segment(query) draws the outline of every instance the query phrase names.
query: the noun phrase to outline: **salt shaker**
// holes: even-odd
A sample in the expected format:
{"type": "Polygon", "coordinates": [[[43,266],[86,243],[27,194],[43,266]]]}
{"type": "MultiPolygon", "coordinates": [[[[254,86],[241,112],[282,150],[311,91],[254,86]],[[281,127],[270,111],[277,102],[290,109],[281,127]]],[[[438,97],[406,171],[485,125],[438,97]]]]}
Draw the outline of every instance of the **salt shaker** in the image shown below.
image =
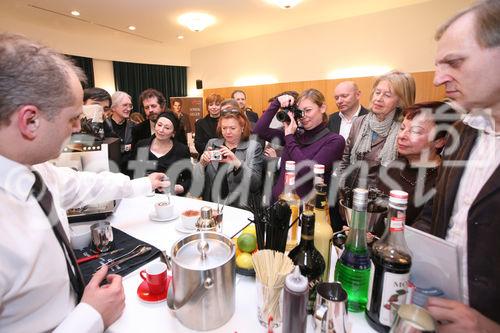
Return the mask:
{"type": "Polygon", "coordinates": [[[295,266],[294,271],[287,276],[285,280],[283,303],[283,327],[282,332],[297,333],[302,333],[306,332],[307,314],[308,292],[308,282],[307,278],[301,275],[299,266],[295,266]]]}

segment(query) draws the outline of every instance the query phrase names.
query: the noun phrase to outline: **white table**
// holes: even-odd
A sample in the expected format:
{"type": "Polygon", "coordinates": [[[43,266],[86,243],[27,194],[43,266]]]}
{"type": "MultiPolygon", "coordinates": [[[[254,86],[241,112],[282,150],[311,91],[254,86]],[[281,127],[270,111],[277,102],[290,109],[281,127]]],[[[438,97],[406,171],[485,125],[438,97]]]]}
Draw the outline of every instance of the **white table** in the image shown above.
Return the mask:
{"type": "MultiPolygon", "coordinates": [[[[123,200],[110,220],[113,226],[137,238],[145,241],[169,253],[173,244],[185,235],[176,231],[175,224],[180,222],[180,217],[170,222],[154,222],[149,219],[149,214],[153,209],[154,203],[163,200],[165,196],[157,194],[153,197],[141,197],[123,200]]],[[[142,280],[138,273],[139,269],[124,278],[123,282],[126,298],[126,306],[122,317],[106,331],[110,333],[139,332],[195,332],[182,325],[168,308],[165,302],[154,304],[149,304],[142,301],[137,297],[136,291],[142,280]]],[[[257,319],[257,303],[254,278],[237,275],[236,280],[236,307],[234,316],[223,326],[210,332],[233,333],[231,332],[245,333],[266,332],[265,328],[260,325],[257,319]]],[[[224,207],[223,233],[230,237],[234,235],[248,223],[248,218],[253,216],[249,211],[228,207],[224,207]]],[[[197,210],[206,205],[216,208],[216,204],[193,199],[171,196],[172,200],[178,213],[189,208],[197,210]]],[[[353,333],[362,332],[374,332],[365,321],[363,314],[349,314],[349,332],[353,333]]],[[[313,332],[311,316],[308,317],[308,332],[313,332]]],[[[279,327],[275,332],[282,332],[279,327]]]]}

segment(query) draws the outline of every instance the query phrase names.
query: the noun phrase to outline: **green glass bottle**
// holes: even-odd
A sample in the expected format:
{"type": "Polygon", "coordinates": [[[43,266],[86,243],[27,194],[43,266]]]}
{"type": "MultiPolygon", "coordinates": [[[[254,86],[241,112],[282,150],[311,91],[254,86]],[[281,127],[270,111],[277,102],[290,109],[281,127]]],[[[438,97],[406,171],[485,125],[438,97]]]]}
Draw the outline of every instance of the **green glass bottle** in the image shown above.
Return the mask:
{"type": "Polygon", "coordinates": [[[368,192],[366,189],[355,188],[353,192],[353,203],[351,227],[349,234],[343,253],[336,263],[335,272],[335,280],[341,282],[343,288],[347,291],[348,297],[348,311],[353,312],[364,312],[367,302],[371,262],[366,240],[366,231],[368,192]]]}

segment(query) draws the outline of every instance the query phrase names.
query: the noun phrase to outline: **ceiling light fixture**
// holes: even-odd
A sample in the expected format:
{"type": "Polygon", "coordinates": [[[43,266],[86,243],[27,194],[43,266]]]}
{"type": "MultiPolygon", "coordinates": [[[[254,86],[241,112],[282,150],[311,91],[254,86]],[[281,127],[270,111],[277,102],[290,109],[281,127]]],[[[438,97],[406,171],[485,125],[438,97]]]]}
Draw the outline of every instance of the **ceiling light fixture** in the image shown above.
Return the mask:
{"type": "Polygon", "coordinates": [[[131,26],[128,27],[129,30],[134,31],[136,30],[136,27],[131,25],[131,26]]]}
{"type": "Polygon", "coordinates": [[[177,39],[181,40],[185,38],[184,37],[183,35],[179,35],[178,34],[177,39]]]}
{"type": "Polygon", "coordinates": [[[72,14],[70,15],[76,16],[80,16],[80,12],[79,12],[75,10],[74,10],[70,12],[72,14]]]}
{"type": "Polygon", "coordinates": [[[215,23],[215,19],[213,16],[203,13],[196,13],[188,13],[181,15],[178,19],[178,23],[189,28],[191,30],[195,32],[199,32],[203,30],[209,26],[215,23]]]}
{"type": "Polygon", "coordinates": [[[268,2],[269,2],[280,7],[284,9],[289,9],[297,5],[301,0],[268,0],[268,2]]]}

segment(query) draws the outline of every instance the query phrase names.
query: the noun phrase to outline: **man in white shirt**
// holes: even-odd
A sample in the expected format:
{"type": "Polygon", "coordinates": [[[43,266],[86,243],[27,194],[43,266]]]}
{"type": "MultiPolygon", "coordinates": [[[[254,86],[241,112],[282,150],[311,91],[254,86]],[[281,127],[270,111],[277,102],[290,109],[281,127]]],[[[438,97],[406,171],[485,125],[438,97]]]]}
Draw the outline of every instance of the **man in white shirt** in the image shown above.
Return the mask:
{"type": "Polygon", "coordinates": [[[334,92],[334,98],[339,111],[329,116],[328,127],[332,132],[342,135],[346,140],[349,135],[353,120],[357,117],[367,114],[368,110],[363,107],[360,103],[361,92],[355,82],[351,81],[343,81],[336,86],[334,92]]]}
{"type": "Polygon", "coordinates": [[[499,214],[500,188],[500,79],[500,0],[488,0],[480,2],[455,16],[439,29],[436,35],[437,45],[435,84],[445,86],[447,96],[468,112],[463,121],[455,124],[451,132],[452,136],[444,155],[442,166],[437,183],[437,191],[432,207],[426,207],[417,226],[456,244],[459,252],[463,303],[439,298],[429,298],[428,310],[440,323],[439,332],[500,332],[500,253],[498,243],[500,228],[499,214]]]}
{"type": "Polygon", "coordinates": [[[107,266],[97,272],[82,292],[77,296],[72,277],[80,272],[71,260],[72,252],[60,239],[64,238],[67,243],[68,225],[66,209],[123,197],[149,193],[151,189],[162,188],[169,185],[159,173],[132,181],[122,174],[77,172],[67,168],[58,168],[46,161],[58,157],[65,143],[71,134],[80,130],[80,116],[82,109],[83,92],[80,81],[85,79],[83,73],[63,56],[48,48],[17,35],[2,33],[0,37],[0,332],[101,332],[119,318],[124,308],[124,295],[121,277],[117,275],[107,275],[107,266]],[[36,177],[34,171],[46,186],[51,196],[48,200],[52,206],[46,216],[43,200],[32,191],[36,177]],[[80,295],[82,300],[76,304],[80,295]]]}

